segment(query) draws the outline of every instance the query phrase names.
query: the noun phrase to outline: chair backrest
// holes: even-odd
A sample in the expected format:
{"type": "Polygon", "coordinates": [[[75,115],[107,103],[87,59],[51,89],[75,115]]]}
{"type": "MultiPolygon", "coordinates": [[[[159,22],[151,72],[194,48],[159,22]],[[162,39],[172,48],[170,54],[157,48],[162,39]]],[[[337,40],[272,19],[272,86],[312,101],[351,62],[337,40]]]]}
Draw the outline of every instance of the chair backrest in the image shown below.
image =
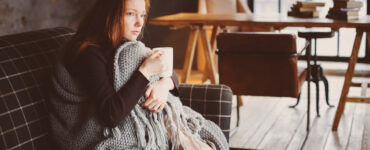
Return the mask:
{"type": "Polygon", "coordinates": [[[235,33],[221,33],[217,38],[219,61],[219,69],[220,83],[230,86],[234,94],[239,95],[251,95],[274,96],[298,97],[300,85],[298,74],[296,47],[296,37],[291,34],[286,34],[266,32],[262,33],[263,32],[237,32],[235,33]]]}
{"type": "Polygon", "coordinates": [[[50,149],[53,147],[51,137],[49,133],[48,118],[48,113],[46,105],[47,101],[45,91],[45,86],[53,66],[52,65],[56,57],[57,51],[73,34],[73,30],[66,28],[54,28],[3,36],[0,37],[0,140],[0,149],[50,149]]]}

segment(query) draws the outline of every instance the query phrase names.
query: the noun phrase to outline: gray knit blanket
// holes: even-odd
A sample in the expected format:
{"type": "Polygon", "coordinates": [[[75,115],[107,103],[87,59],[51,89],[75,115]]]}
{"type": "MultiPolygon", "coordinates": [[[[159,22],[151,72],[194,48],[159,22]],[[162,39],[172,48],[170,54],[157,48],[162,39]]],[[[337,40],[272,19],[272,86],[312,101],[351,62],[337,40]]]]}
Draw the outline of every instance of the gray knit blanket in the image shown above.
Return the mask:
{"type": "MultiPolygon", "coordinates": [[[[144,95],[139,99],[137,104],[127,117],[119,123],[117,127],[108,129],[98,117],[96,106],[91,97],[89,97],[81,86],[80,83],[72,78],[60,61],[56,64],[52,79],[52,85],[49,89],[49,93],[50,103],[49,107],[50,111],[50,121],[52,134],[59,147],[63,149],[138,149],[152,150],[178,149],[180,145],[185,149],[189,149],[184,142],[184,137],[178,135],[181,129],[192,141],[202,141],[208,144],[214,149],[228,149],[228,144],[220,128],[211,121],[207,120],[200,114],[194,111],[190,108],[182,105],[179,98],[169,93],[167,104],[162,113],[154,113],[139,105],[145,101],[144,95]],[[172,132],[171,137],[167,137],[167,128],[172,132]],[[174,119],[168,119],[164,122],[165,115],[169,118],[174,119]]],[[[126,42],[117,49],[113,59],[113,71],[114,87],[117,92],[128,80],[138,68],[142,62],[152,51],[139,41],[126,42]]],[[[160,79],[158,75],[149,78],[151,83],[160,79]]]]}

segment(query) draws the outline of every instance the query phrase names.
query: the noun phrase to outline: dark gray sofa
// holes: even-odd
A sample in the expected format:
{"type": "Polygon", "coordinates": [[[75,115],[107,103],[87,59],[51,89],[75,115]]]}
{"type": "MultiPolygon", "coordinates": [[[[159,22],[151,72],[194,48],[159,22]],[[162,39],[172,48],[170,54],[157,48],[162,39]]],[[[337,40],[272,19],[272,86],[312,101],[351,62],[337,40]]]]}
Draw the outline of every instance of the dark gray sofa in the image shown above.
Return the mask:
{"type": "MultiPolygon", "coordinates": [[[[46,105],[48,100],[44,92],[56,54],[57,49],[64,43],[74,34],[73,30],[66,28],[54,28],[3,36],[0,37],[0,150],[7,149],[50,149],[54,146],[49,133],[48,120],[48,113],[46,105]]],[[[227,138],[228,138],[230,127],[231,106],[232,94],[230,88],[224,85],[186,84],[180,84],[179,92],[183,104],[190,106],[207,118],[213,121],[220,126],[227,138]]]]}

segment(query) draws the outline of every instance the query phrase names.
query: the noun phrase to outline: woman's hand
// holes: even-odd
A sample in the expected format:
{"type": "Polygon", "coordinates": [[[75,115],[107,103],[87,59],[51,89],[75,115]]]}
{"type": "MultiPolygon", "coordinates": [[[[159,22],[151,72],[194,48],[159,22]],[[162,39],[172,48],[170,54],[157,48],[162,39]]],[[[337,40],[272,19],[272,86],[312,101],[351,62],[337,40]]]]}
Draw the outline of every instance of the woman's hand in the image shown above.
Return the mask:
{"type": "Polygon", "coordinates": [[[165,60],[164,59],[164,52],[162,51],[155,51],[147,57],[139,68],[139,70],[148,80],[150,76],[164,72],[169,70],[169,64],[166,64],[165,60]]]}
{"type": "Polygon", "coordinates": [[[174,87],[173,81],[169,77],[165,77],[158,81],[157,81],[150,85],[149,86],[146,91],[145,94],[146,101],[144,102],[142,106],[153,112],[158,112],[162,111],[162,110],[166,104],[168,98],[169,90],[173,89],[174,87]]]}

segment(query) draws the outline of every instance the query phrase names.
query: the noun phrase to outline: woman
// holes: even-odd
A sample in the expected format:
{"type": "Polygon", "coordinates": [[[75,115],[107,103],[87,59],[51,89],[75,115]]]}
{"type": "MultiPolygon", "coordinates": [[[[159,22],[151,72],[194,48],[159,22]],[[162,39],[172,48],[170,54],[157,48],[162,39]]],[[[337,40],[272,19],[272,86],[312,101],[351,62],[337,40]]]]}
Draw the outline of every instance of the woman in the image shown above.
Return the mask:
{"type": "Polygon", "coordinates": [[[123,45],[141,46],[136,40],[141,36],[149,7],[149,0],[97,0],[87,15],[80,24],[76,33],[63,49],[62,54],[63,58],[54,74],[52,87],[50,91],[51,102],[51,125],[54,137],[62,149],[103,149],[107,148],[120,149],[134,148],[141,149],[156,149],[171,148],[168,143],[172,143],[172,148],[201,149],[212,149],[205,141],[188,133],[189,127],[180,127],[180,122],[173,120],[176,115],[167,120],[168,113],[172,114],[169,109],[163,110],[167,106],[170,92],[174,95],[178,95],[177,90],[178,81],[176,73],[169,77],[164,77],[151,82],[152,77],[169,69],[163,58],[163,53],[159,51],[151,52],[131,74],[123,86],[116,88],[115,70],[114,66],[115,56],[121,57],[116,52],[123,47],[123,54],[128,48],[123,45]],[[136,122],[142,110],[135,105],[139,104],[149,113],[145,116],[152,116],[157,119],[152,123],[143,120],[141,124],[136,122]],[[168,135],[165,145],[160,145],[158,138],[164,137],[168,135]],[[131,142],[132,137],[125,134],[135,134],[137,142],[131,142]],[[167,130],[160,132],[163,123],[167,130]],[[146,96],[144,102],[140,103],[142,95],[146,96]],[[160,135],[153,134],[154,130],[158,130],[160,135]],[[130,125],[126,122],[135,122],[130,125]],[[153,128],[149,132],[147,128],[153,128]],[[152,136],[157,139],[152,140],[152,136]]]}

